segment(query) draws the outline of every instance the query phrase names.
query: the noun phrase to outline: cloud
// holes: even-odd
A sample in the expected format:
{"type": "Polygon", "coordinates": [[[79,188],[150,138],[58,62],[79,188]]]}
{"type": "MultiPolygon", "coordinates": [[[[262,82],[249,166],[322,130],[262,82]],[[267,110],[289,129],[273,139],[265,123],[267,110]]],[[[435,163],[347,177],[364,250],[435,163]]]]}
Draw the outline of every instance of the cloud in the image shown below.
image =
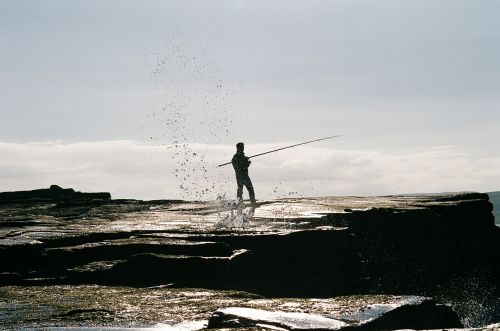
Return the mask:
{"type": "MultiPolygon", "coordinates": [[[[113,141],[70,143],[56,142],[26,143],[0,143],[1,162],[0,167],[0,186],[2,191],[34,189],[56,184],[82,191],[110,191],[114,198],[163,199],[179,198],[197,200],[213,199],[222,194],[232,198],[235,194],[235,183],[233,169],[229,166],[218,168],[218,164],[229,161],[234,152],[234,145],[183,144],[179,145],[153,145],[136,141],[120,140],[113,141]]],[[[500,177],[500,157],[475,158],[463,152],[456,146],[439,146],[396,153],[383,151],[335,149],[311,146],[303,146],[253,159],[250,172],[259,199],[265,199],[294,196],[353,195],[380,195],[423,192],[474,191],[493,191],[499,189],[500,177]]],[[[288,145],[283,144],[258,144],[246,146],[247,156],[288,145]]]]}

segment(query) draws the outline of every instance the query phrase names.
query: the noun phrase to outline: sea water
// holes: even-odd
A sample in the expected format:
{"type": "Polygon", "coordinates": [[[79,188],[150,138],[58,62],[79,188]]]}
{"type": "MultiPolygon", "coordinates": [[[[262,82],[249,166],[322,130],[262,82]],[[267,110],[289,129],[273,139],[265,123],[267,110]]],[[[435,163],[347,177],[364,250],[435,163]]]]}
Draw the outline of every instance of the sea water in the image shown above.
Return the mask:
{"type": "Polygon", "coordinates": [[[492,204],[493,206],[493,210],[492,212],[495,218],[495,224],[498,226],[500,226],[500,192],[488,192],[489,200],[492,204]]]}
{"type": "Polygon", "coordinates": [[[217,198],[218,210],[218,221],[216,224],[216,228],[240,228],[248,226],[253,218],[255,211],[255,206],[245,207],[243,201],[239,200],[229,200],[224,197],[226,196],[220,196],[217,198]]]}

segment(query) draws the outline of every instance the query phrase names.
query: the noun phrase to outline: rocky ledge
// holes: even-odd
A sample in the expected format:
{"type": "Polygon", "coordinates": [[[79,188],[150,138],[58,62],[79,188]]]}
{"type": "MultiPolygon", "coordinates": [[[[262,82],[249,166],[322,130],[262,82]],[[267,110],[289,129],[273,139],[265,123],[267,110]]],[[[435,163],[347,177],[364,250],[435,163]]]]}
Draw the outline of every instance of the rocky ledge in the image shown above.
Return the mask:
{"type": "Polygon", "coordinates": [[[57,185],[52,185],[47,189],[40,189],[28,191],[0,192],[0,204],[23,203],[32,203],[38,201],[57,202],[64,201],[87,200],[111,200],[111,194],[106,192],[94,193],[87,193],[77,192],[70,188],[64,189],[57,185]]]}
{"type": "MultiPolygon", "coordinates": [[[[235,290],[249,292],[268,298],[300,298],[314,300],[356,295],[370,296],[383,294],[430,297],[452,309],[466,326],[485,325],[500,321],[500,230],[494,223],[491,204],[486,194],[474,193],[459,194],[370,197],[333,197],[284,199],[259,202],[256,209],[239,208],[229,201],[208,202],[113,200],[105,199],[14,202],[1,204],[0,213],[0,285],[21,288],[69,286],[136,287],[202,288],[217,291],[235,290]]],[[[262,324],[275,328],[296,329],[297,315],[281,315],[275,307],[270,310],[235,305],[213,312],[209,325],[220,327],[257,327],[262,324]],[[271,319],[289,321],[283,324],[271,323],[271,319]]],[[[434,303],[435,310],[445,321],[451,314],[439,305],[434,303]]],[[[417,328],[453,328],[461,325],[449,324],[422,325],[417,328]]],[[[319,321],[304,309],[304,320],[319,321]]],[[[333,326],[338,319],[323,312],[319,317],[332,319],[333,326]]],[[[372,324],[359,322],[357,327],[373,328],[372,324]]],[[[386,329],[413,327],[384,325],[386,329]]],[[[354,323],[339,319],[347,328],[354,323]]]]}

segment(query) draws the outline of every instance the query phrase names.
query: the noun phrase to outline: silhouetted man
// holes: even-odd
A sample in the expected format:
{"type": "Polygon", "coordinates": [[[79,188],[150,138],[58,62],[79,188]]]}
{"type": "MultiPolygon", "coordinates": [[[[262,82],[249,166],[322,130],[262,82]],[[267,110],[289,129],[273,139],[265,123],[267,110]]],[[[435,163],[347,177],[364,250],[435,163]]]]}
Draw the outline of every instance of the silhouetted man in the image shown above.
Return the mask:
{"type": "Polygon", "coordinates": [[[242,201],[243,187],[245,185],[248,191],[252,206],[256,205],[254,189],[251,181],[248,174],[248,168],[251,162],[248,157],[245,156],[244,151],[244,144],[240,141],[236,146],[237,150],[236,154],[232,157],[232,164],[236,174],[237,185],[238,187],[237,192],[237,196],[238,200],[242,201]]]}

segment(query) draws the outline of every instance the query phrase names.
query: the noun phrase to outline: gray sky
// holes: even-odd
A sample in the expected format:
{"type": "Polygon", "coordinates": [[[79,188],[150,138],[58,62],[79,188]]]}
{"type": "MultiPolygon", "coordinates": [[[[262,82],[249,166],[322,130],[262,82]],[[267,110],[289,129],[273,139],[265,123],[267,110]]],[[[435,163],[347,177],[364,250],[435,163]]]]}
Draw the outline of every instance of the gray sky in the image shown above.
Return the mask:
{"type": "MultiPolygon", "coordinates": [[[[248,154],[262,152],[256,148],[298,142],[339,133],[348,135],[337,142],[321,143],[319,148],[371,155],[368,159],[383,155],[398,159],[398,176],[410,178],[414,186],[400,187],[395,181],[376,186],[373,181],[383,170],[376,167],[362,176],[363,182],[353,181],[340,188],[333,179],[320,194],[382,194],[427,190],[488,190],[500,187],[500,174],[495,170],[500,152],[498,137],[500,128],[500,2],[493,0],[466,0],[221,1],[46,1],[0,0],[0,140],[5,148],[24,150],[26,143],[52,142],[76,149],[83,143],[106,144],[112,141],[128,141],[130,146],[143,145],[163,166],[148,177],[154,183],[167,176],[161,171],[176,171],[193,148],[187,147],[167,160],[158,148],[177,142],[216,145],[223,150],[237,141],[246,141],[248,154]],[[422,167],[416,155],[445,148],[448,158],[438,162],[460,168],[455,162],[457,153],[467,162],[467,173],[453,172],[454,176],[435,176],[436,186],[418,185],[429,177],[413,178],[422,167]]],[[[92,175],[102,179],[93,188],[135,197],[178,196],[179,190],[156,190],[152,195],[153,186],[124,188],[92,166],[92,175]]],[[[19,154],[3,161],[4,167],[19,169],[13,173],[5,169],[0,182],[2,190],[32,188],[38,175],[30,171],[23,172],[19,154]]],[[[67,154],[53,155],[55,146],[42,145],[40,158],[50,155],[65,165],[67,154]]],[[[256,178],[265,178],[269,185],[287,179],[270,176],[254,162],[256,178]]],[[[210,161],[194,158],[192,176],[200,176],[200,168],[212,169],[210,161]]],[[[84,186],[86,182],[64,177],[65,186],[84,186]]],[[[66,170],[57,167],[59,172],[48,171],[47,184],[66,170]]],[[[348,162],[334,165],[338,173],[354,167],[348,162]]],[[[299,172],[289,176],[306,182],[311,174],[299,172]]],[[[300,154],[279,154],[283,163],[287,157],[299,161],[300,154]]],[[[135,168],[131,176],[143,176],[147,169],[135,168]]],[[[89,152],[88,156],[96,166],[100,157],[89,152]]],[[[313,185],[303,184],[299,189],[306,191],[313,185]]],[[[426,167],[435,167],[430,161],[422,161],[426,167]]],[[[210,154],[199,149],[197,155],[210,154]]]]}

